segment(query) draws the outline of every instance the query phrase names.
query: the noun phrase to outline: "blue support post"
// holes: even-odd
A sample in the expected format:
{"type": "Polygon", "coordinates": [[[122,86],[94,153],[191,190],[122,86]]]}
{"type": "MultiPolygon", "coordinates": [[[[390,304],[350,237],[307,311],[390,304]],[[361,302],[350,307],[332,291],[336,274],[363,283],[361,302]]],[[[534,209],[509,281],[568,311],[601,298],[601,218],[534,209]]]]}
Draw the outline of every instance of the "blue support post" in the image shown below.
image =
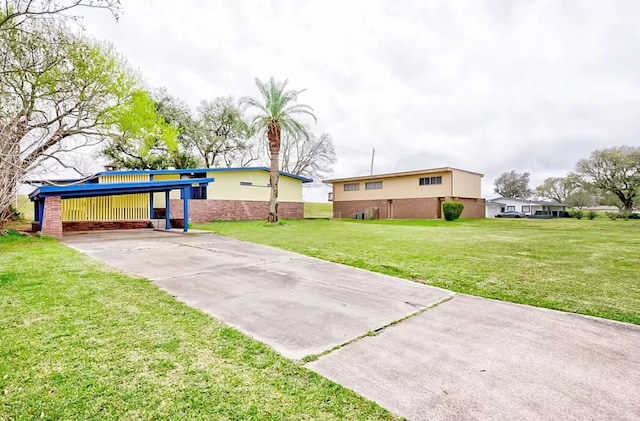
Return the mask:
{"type": "MultiPolygon", "coordinates": [[[[149,194],[150,199],[149,204],[150,202],[150,219],[154,219],[154,192],[150,192],[149,194]]],[[[153,174],[150,174],[149,176],[149,180],[152,181],[153,181],[153,174]]]]}
{"type": "Polygon", "coordinates": [[[44,203],[45,199],[44,198],[40,198],[39,200],[38,198],[38,211],[39,221],[38,219],[39,225],[39,231],[42,231],[42,227],[44,219],[44,203]]]}
{"type": "Polygon", "coordinates": [[[168,190],[166,191],[165,192],[165,206],[166,210],[165,223],[165,228],[166,230],[170,230],[170,191],[168,190]]]}
{"type": "Polygon", "coordinates": [[[184,220],[183,227],[183,232],[188,232],[188,221],[189,223],[188,205],[189,199],[191,195],[191,186],[187,186],[183,188],[183,216],[184,220]]]}

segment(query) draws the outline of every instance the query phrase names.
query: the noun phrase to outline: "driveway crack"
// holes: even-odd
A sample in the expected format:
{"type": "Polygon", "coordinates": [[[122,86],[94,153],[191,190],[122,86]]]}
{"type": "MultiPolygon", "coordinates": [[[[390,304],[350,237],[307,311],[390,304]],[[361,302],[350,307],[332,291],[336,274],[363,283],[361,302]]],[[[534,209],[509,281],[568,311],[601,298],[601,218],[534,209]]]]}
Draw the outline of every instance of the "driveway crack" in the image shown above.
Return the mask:
{"type": "Polygon", "coordinates": [[[432,304],[422,308],[401,318],[366,333],[318,354],[314,354],[306,356],[301,360],[306,364],[317,360],[320,358],[354,343],[359,341],[364,338],[368,337],[377,336],[385,330],[402,322],[425,313],[425,312],[450,301],[458,295],[457,293],[453,293],[453,294],[442,299],[432,304]]]}

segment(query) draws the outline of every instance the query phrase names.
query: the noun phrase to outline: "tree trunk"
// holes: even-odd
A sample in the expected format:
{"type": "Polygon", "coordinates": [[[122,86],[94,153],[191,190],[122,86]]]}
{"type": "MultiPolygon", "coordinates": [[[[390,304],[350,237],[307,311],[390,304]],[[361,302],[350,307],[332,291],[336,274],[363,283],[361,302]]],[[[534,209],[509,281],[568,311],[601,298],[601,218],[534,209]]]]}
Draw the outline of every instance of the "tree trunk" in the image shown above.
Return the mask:
{"type": "Polygon", "coordinates": [[[5,132],[0,134],[0,227],[12,216],[12,208],[16,201],[17,193],[17,185],[23,173],[20,164],[20,153],[19,142],[15,142],[10,133],[5,132]]]}
{"type": "Polygon", "coordinates": [[[280,141],[281,141],[280,136],[281,133],[279,124],[271,124],[268,129],[269,148],[271,161],[270,170],[270,180],[271,190],[269,206],[268,222],[275,223],[278,221],[278,205],[277,201],[278,195],[279,167],[280,141]]]}

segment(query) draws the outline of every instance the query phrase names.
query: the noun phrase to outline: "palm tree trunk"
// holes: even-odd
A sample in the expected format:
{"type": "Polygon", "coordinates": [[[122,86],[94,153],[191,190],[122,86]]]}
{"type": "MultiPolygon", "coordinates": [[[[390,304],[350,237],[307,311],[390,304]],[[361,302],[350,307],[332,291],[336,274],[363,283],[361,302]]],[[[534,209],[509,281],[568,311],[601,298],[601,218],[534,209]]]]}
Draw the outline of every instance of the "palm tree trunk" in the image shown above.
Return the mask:
{"type": "Polygon", "coordinates": [[[269,207],[268,222],[275,223],[278,221],[278,205],[277,201],[278,195],[279,167],[280,141],[280,126],[276,124],[272,124],[268,130],[269,148],[271,161],[270,170],[270,181],[271,189],[269,207]]]}
{"type": "Polygon", "coordinates": [[[279,170],[278,166],[279,160],[279,151],[275,152],[271,152],[270,182],[271,188],[270,200],[269,205],[269,209],[268,222],[273,223],[278,222],[278,212],[277,214],[278,206],[277,200],[278,198],[278,192],[279,170]]]}

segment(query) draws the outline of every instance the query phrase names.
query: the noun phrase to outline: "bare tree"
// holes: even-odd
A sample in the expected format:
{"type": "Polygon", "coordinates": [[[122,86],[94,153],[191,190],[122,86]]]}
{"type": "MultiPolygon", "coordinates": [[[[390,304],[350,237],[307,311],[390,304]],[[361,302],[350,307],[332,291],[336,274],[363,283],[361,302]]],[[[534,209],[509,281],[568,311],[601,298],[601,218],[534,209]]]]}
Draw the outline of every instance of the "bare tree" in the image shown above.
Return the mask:
{"type": "Polygon", "coordinates": [[[310,133],[308,137],[302,136],[286,136],[282,142],[281,155],[281,169],[286,172],[311,178],[318,177],[331,173],[331,168],[336,160],[336,155],[331,136],[327,133],[323,133],[318,137],[310,133]]]}
{"type": "Polygon", "coordinates": [[[30,21],[46,19],[67,19],[78,20],[77,16],[71,13],[76,9],[84,8],[103,9],[110,11],[117,20],[121,11],[121,5],[120,0],[5,0],[0,3],[0,30],[12,30],[20,28],[27,25],[30,21]]]}

